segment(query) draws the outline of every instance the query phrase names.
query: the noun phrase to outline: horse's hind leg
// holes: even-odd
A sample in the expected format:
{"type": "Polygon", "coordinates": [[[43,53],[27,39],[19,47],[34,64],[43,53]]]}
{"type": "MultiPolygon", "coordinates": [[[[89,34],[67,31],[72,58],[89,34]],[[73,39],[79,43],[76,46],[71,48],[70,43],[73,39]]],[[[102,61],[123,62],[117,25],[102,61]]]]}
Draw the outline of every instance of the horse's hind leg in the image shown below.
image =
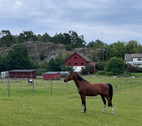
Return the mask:
{"type": "Polygon", "coordinates": [[[102,94],[101,97],[103,101],[104,105],[104,108],[103,115],[106,111],[106,101],[104,96],[102,94]]]}
{"type": "Polygon", "coordinates": [[[85,101],[86,96],[85,95],[81,95],[82,105],[82,109],[81,113],[86,113],[86,99],[85,101]]]}
{"type": "Polygon", "coordinates": [[[111,107],[112,111],[112,114],[114,114],[114,109],[112,103],[112,102],[109,97],[106,97],[108,101],[108,107],[111,107]]]}

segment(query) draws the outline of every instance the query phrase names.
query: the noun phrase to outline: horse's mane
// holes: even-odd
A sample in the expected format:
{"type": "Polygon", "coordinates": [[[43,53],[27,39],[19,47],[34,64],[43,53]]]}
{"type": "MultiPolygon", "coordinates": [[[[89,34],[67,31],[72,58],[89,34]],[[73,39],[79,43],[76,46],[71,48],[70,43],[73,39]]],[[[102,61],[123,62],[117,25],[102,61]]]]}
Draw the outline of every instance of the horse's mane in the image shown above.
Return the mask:
{"type": "Polygon", "coordinates": [[[84,80],[82,77],[77,74],[76,75],[77,77],[80,81],[84,80]]]}

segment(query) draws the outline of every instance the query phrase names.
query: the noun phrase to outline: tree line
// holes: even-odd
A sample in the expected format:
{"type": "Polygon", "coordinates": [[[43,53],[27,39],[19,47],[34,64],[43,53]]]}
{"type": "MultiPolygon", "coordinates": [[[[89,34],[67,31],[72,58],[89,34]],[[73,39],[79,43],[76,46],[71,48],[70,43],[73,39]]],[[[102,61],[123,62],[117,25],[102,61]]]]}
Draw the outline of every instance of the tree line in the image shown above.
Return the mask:
{"type": "Polygon", "coordinates": [[[61,33],[57,34],[57,32],[53,37],[48,34],[49,33],[45,33],[42,35],[38,34],[38,35],[35,34],[31,31],[24,31],[18,35],[12,35],[10,31],[8,30],[2,30],[0,33],[0,47],[9,47],[16,43],[21,43],[29,41],[38,41],[47,42],[51,42],[55,44],[63,44],[65,45],[67,50],[72,50],[75,48],[80,48],[84,47],[93,49],[93,52],[91,58],[95,61],[105,61],[115,56],[120,58],[124,59],[125,52],[126,53],[142,53],[142,46],[138,41],[132,40],[131,40],[127,42],[121,41],[115,42],[109,45],[100,40],[97,39],[97,40],[86,43],[83,35],[79,35],[74,31],[70,31],[67,33],[61,33]]]}
{"type": "Polygon", "coordinates": [[[31,31],[24,31],[18,35],[12,35],[10,31],[8,30],[2,30],[0,33],[0,47],[9,47],[16,43],[21,43],[29,41],[38,41],[47,42],[51,42],[55,44],[63,44],[67,46],[65,47],[69,50],[70,50],[76,47],[85,47],[86,43],[84,39],[83,35],[80,35],[80,36],[74,31],[70,31],[67,33],[61,33],[57,34],[57,32],[52,38],[48,33],[44,33],[43,35],[38,34],[38,35],[35,34],[31,31]]]}
{"type": "MultiPolygon", "coordinates": [[[[34,64],[34,63],[31,56],[30,58],[28,55],[27,47],[21,44],[28,41],[34,41],[51,42],[57,44],[63,44],[65,45],[67,50],[72,50],[75,48],[90,48],[92,51],[91,55],[87,54],[92,60],[97,62],[97,69],[102,71],[106,70],[110,72],[112,67],[116,68],[116,66],[111,66],[105,67],[103,66],[107,66],[106,63],[110,64],[109,62],[115,62],[112,64],[117,64],[121,59],[121,63],[124,62],[124,57],[126,53],[142,53],[142,46],[138,41],[132,40],[125,42],[121,41],[115,42],[111,44],[104,43],[103,41],[97,39],[97,40],[86,43],[83,35],[79,35],[74,31],[70,31],[67,33],[63,33],[55,34],[52,38],[48,33],[44,33],[43,35],[38,34],[38,35],[35,34],[31,31],[24,31],[18,35],[12,35],[10,31],[8,30],[2,30],[0,33],[0,47],[9,47],[13,45],[14,44],[19,43],[21,43],[16,46],[10,51],[0,57],[0,71],[3,71],[13,69],[34,69],[32,68],[39,69],[43,69],[46,71],[56,71],[67,70],[64,63],[65,60],[68,56],[68,54],[59,54],[56,58],[52,58],[49,62],[45,61],[43,63],[39,64],[34,64]]],[[[124,69],[130,70],[131,66],[127,67],[124,65],[120,65],[124,67],[120,70],[111,71],[115,74],[116,74],[115,71],[120,71],[124,72],[124,69]]],[[[44,60],[44,54],[42,53],[40,57],[41,60],[44,60]]],[[[67,68],[70,69],[72,68],[67,68]]]]}

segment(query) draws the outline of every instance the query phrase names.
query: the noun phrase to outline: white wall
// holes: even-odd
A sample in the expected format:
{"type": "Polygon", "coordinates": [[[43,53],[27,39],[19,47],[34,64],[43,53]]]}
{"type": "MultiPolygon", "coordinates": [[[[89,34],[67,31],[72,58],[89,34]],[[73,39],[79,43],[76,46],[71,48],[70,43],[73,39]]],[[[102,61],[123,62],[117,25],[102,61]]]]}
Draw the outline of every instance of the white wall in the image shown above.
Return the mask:
{"type": "Polygon", "coordinates": [[[9,76],[9,72],[7,71],[3,72],[1,72],[1,77],[4,78],[8,78],[9,76]]]}
{"type": "Polygon", "coordinates": [[[85,66],[73,66],[74,72],[79,72],[83,69],[81,68],[85,68],[85,66]]]}

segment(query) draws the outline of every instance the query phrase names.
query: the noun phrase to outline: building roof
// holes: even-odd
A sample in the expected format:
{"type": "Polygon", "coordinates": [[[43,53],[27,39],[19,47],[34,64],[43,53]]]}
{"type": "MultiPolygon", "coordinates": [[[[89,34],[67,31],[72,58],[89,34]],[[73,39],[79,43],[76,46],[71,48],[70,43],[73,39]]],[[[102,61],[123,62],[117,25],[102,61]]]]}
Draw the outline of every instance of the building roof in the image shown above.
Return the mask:
{"type": "Polygon", "coordinates": [[[81,57],[88,62],[92,62],[92,60],[82,53],[80,53],[74,52],[71,56],[66,59],[65,62],[76,53],[77,54],[81,57]]]}
{"type": "Polygon", "coordinates": [[[47,73],[43,73],[46,74],[57,74],[61,72],[45,72],[47,73]]]}
{"type": "Polygon", "coordinates": [[[32,70],[24,69],[19,69],[17,70],[9,70],[9,72],[32,72],[37,70],[30,69],[32,70]]]}
{"type": "Polygon", "coordinates": [[[80,56],[88,62],[92,62],[92,60],[82,53],[78,53],[80,56]]]}
{"type": "Polygon", "coordinates": [[[142,58],[142,54],[125,54],[125,61],[132,61],[134,57],[135,58],[142,58]]]}

